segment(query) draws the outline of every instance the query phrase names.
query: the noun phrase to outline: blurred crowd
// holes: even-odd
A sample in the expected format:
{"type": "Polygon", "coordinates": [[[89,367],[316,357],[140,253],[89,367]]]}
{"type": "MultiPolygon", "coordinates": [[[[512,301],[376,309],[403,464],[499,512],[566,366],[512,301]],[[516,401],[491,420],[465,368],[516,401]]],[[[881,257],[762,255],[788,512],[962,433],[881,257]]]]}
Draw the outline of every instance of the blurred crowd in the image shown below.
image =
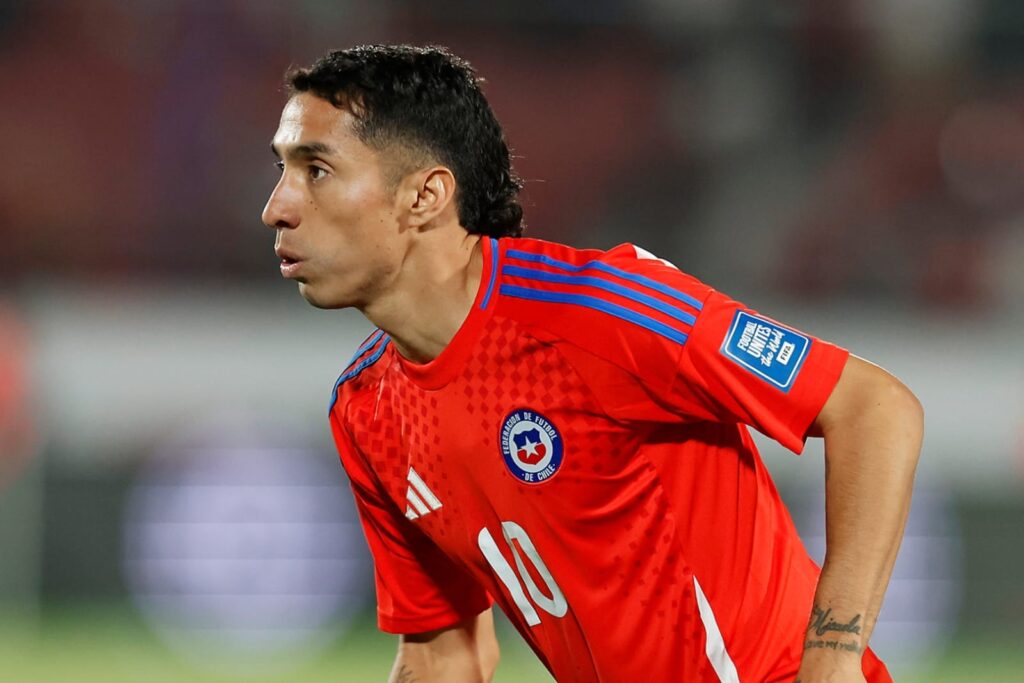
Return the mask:
{"type": "Polygon", "coordinates": [[[508,134],[525,187],[524,198],[530,234],[595,247],[633,240],[720,286],[825,298],[893,300],[946,308],[983,308],[1007,304],[1024,291],[1022,210],[1024,206],[1024,5],[1014,0],[790,0],[785,2],[668,0],[569,2],[365,0],[274,2],[171,0],[5,1],[0,3],[0,123],[8,159],[0,168],[0,234],[5,254],[0,286],[23,286],[52,277],[103,281],[136,277],[265,280],[275,277],[269,231],[260,231],[259,212],[276,174],[267,145],[284,97],[280,83],[289,66],[308,62],[329,48],[369,42],[442,43],[470,59],[487,81],[486,90],[508,134]]]}

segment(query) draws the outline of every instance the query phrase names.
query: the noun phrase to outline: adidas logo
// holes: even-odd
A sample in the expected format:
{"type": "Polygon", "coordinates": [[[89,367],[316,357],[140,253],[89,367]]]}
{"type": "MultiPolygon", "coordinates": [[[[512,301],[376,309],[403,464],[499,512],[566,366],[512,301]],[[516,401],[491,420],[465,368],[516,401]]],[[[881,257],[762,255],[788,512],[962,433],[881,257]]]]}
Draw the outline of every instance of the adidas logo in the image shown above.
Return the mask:
{"type": "Polygon", "coordinates": [[[442,503],[430,489],[414,469],[410,467],[407,478],[409,483],[406,496],[408,504],[405,515],[408,519],[413,520],[442,508],[442,503]]]}

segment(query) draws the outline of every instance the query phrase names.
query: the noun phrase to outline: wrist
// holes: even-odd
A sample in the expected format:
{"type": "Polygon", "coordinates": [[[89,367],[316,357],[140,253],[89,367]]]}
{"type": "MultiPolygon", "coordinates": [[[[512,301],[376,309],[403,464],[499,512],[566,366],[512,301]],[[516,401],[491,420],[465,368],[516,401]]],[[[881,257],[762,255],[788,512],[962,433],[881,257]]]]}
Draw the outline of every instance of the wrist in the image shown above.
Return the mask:
{"type": "Polygon", "coordinates": [[[804,652],[804,659],[812,655],[823,654],[827,656],[831,656],[844,653],[854,655],[862,655],[864,648],[859,642],[849,639],[830,637],[829,638],[819,637],[809,634],[805,639],[803,648],[804,652]]]}
{"type": "Polygon", "coordinates": [[[824,681],[864,682],[862,667],[862,660],[860,656],[849,656],[853,653],[839,654],[831,650],[813,649],[804,651],[796,678],[796,683],[808,683],[824,681]]]}
{"type": "Polygon", "coordinates": [[[864,616],[862,612],[838,607],[834,608],[832,603],[823,603],[816,600],[812,609],[804,640],[804,648],[805,656],[811,653],[833,656],[837,654],[861,655],[867,644],[867,630],[864,623],[864,616]]]}

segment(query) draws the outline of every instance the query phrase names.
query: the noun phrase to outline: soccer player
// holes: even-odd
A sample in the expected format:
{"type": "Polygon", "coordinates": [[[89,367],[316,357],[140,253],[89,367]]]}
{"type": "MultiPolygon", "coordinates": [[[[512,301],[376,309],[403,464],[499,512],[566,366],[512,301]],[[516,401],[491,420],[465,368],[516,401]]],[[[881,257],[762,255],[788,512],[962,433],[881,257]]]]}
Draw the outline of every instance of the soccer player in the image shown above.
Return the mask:
{"type": "Polygon", "coordinates": [[[829,343],[757,313],[632,244],[598,252],[522,237],[521,214],[507,143],[469,64],[440,47],[370,46],[334,52],[288,76],[289,95],[272,146],[282,173],[262,217],[275,232],[280,268],[310,304],[325,309],[356,307],[379,328],[361,345],[334,385],[328,417],[375,562],[379,627],[401,636],[392,681],[489,681],[499,659],[490,608],[496,602],[559,682],[781,681],[888,681],[886,668],[867,647],[902,535],[922,433],[922,409],[912,393],[885,371],[829,343]],[[825,438],[827,554],[820,570],[807,555],[748,432],[751,425],[798,453],[810,435],[825,438]]]}

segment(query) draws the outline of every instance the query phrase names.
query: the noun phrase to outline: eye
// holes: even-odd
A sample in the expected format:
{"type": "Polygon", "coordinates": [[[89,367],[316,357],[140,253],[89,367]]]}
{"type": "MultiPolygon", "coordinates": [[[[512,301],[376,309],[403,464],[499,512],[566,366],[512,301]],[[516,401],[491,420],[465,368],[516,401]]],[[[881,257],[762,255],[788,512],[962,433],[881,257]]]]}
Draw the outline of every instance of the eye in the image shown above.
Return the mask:
{"type": "Polygon", "coordinates": [[[284,169],[284,162],[281,160],[277,160],[279,161],[274,162],[274,166],[280,171],[283,173],[284,169]]]}
{"type": "Polygon", "coordinates": [[[311,165],[309,168],[309,175],[312,180],[316,181],[321,179],[327,175],[327,171],[320,167],[311,165]]]}

